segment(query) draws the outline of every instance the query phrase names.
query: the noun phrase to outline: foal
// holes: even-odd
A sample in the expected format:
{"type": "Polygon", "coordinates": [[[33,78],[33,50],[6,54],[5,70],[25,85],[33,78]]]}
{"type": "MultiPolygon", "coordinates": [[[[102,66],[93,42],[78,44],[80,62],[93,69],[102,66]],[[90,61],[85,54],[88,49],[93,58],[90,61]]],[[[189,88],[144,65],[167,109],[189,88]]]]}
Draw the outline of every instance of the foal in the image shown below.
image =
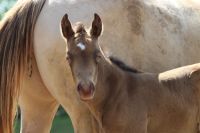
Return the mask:
{"type": "Polygon", "coordinates": [[[113,133],[198,133],[199,129],[199,105],[200,95],[199,91],[200,87],[200,64],[183,67],[162,73],[158,74],[145,73],[132,69],[116,59],[112,58],[110,59],[105,57],[98,43],[98,38],[101,34],[102,30],[102,22],[99,16],[95,14],[91,29],[88,33],[80,22],[74,30],[73,30],[67,15],[63,17],[61,25],[62,29],[62,33],[67,42],[67,58],[75,81],[77,85],[77,91],[82,101],[87,105],[91,112],[99,123],[101,130],[100,132],[113,133]]]}

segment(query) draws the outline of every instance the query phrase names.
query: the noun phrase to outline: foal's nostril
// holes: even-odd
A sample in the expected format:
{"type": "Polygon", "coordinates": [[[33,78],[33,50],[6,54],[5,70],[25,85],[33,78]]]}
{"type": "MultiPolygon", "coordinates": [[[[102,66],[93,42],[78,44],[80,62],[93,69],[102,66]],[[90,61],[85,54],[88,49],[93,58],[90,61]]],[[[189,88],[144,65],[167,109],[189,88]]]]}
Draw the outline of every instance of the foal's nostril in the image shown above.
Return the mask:
{"type": "Polygon", "coordinates": [[[95,89],[94,84],[91,82],[87,83],[88,84],[84,83],[79,83],[77,87],[77,90],[82,100],[88,100],[93,98],[95,89]]]}
{"type": "Polygon", "coordinates": [[[94,84],[92,83],[90,83],[89,88],[93,90],[94,90],[94,84]]]}
{"type": "Polygon", "coordinates": [[[83,88],[81,84],[78,84],[77,88],[79,92],[80,91],[83,89],[83,88]]]}
{"type": "Polygon", "coordinates": [[[84,89],[88,90],[86,89],[94,89],[94,84],[91,82],[90,82],[87,84],[79,83],[77,87],[78,90],[84,89]]]}

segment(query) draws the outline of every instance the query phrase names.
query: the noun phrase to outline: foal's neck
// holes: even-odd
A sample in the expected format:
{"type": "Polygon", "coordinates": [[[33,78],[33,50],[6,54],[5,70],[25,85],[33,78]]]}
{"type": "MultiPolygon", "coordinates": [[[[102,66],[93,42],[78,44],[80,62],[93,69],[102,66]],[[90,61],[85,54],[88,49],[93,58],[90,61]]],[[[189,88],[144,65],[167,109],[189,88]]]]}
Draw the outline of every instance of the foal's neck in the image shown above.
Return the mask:
{"type": "Polygon", "coordinates": [[[88,102],[87,103],[90,109],[90,110],[99,122],[102,124],[101,122],[102,117],[108,108],[112,106],[111,103],[115,103],[117,98],[121,92],[122,84],[122,83],[124,80],[125,75],[123,71],[117,67],[106,60],[102,60],[99,64],[98,69],[98,74],[97,83],[95,87],[96,89],[95,95],[94,99],[88,102]]]}

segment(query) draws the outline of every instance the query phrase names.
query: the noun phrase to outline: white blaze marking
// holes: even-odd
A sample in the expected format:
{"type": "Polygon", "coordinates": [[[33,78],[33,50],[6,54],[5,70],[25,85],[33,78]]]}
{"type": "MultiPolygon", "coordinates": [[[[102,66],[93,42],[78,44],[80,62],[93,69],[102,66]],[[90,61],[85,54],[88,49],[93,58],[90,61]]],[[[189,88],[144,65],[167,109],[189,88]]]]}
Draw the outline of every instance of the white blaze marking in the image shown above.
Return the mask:
{"type": "Polygon", "coordinates": [[[83,52],[86,48],[86,46],[81,42],[77,44],[77,48],[78,46],[83,52]]]}

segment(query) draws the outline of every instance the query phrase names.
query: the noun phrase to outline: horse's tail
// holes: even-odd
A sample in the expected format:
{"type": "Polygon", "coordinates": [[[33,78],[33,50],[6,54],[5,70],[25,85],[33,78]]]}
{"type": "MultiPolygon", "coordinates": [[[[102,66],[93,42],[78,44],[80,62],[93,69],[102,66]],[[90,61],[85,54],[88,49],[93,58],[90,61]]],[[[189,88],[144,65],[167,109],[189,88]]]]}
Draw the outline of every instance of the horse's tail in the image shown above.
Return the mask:
{"type": "Polygon", "coordinates": [[[38,17],[44,5],[46,0],[19,0],[11,10],[6,14],[4,18],[0,23],[0,133],[9,133],[13,132],[13,125],[17,102],[19,96],[19,92],[22,82],[24,74],[29,65],[28,65],[31,58],[32,53],[33,49],[33,42],[34,28],[38,17]]]}

